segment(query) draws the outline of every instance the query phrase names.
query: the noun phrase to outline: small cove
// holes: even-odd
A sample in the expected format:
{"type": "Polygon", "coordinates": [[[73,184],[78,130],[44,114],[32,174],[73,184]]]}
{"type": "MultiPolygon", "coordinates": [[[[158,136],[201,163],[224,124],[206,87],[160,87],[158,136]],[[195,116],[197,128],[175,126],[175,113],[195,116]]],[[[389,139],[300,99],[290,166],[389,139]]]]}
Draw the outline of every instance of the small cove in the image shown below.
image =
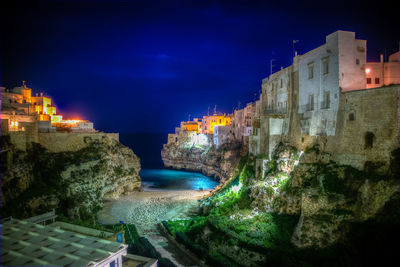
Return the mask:
{"type": "Polygon", "coordinates": [[[203,190],[212,189],[216,187],[219,183],[215,180],[200,173],[191,172],[174,170],[166,169],[144,169],[140,172],[140,176],[142,180],[142,191],[179,190],[203,190]]]}

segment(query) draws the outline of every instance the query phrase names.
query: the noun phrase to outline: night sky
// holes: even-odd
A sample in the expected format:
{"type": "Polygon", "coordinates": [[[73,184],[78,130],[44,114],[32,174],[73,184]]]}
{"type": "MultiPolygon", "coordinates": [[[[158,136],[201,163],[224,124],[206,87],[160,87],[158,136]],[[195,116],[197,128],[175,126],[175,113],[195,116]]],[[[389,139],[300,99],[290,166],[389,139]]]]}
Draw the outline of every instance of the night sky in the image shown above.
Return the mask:
{"type": "Polygon", "coordinates": [[[218,111],[229,113],[240,104],[253,101],[261,88],[261,80],[270,74],[270,59],[274,59],[274,70],[290,65],[292,56],[292,40],[299,40],[295,47],[301,55],[323,44],[327,35],[337,30],[356,31],[356,38],[367,40],[369,60],[378,60],[380,52],[388,55],[397,51],[399,47],[399,29],[398,8],[394,8],[395,2],[380,1],[371,6],[369,2],[335,1],[306,2],[296,1],[278,1],[274,3],[250,1],[190,1],[41,1],[36,3],[16,1],[2,1],[1,14],[1,85],[10,88],[20,85],[23,79],[36,92],[42,91],[53,97],[58,108],[68,118],[78,117],[93,121],[97,129],[109,132],[172,132],[181,120],[204,115],[216,105],[218,111]],[[4,6],[5,2],[12,2],[13,6],[4,6]]]}

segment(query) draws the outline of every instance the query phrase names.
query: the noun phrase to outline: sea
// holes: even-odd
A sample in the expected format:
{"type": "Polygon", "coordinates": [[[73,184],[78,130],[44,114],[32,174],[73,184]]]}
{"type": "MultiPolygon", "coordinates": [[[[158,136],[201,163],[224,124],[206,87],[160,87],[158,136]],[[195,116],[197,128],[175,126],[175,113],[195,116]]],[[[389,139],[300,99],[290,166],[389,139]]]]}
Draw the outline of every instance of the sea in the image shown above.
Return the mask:
{"type": "Polygon", "coordinates": [[[141,167],[140,176],[142,179],[142,190],[147,191],[181,190],[201,190],[212,189],[219,184],[214,178],[206,176],[200,173],[168,169],[164,168],[161,156],[161,151],[163,144],[167,143],[167,138],[168,134],[164,133],[120,133],[120,142],[132,149],[137,156],[141,159],[141,167]]]}

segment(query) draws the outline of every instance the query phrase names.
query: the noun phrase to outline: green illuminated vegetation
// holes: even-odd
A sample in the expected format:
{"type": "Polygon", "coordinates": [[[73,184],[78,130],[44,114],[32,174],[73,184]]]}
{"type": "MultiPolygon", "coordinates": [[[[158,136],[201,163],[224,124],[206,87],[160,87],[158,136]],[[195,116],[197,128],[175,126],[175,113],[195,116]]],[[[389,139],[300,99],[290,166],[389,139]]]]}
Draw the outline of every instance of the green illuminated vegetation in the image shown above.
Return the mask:
{"type": "Polygon", "coordinates": [[[372,260],[378,258],[383,249],[393,252],[393,248],[387,247],[392,234],[399,235],[400,216],[398,187],[399,161],[398,151],[393,152],[393,159],[388,173],[378,173],[377,170],[361,171],[349,166],[340,165],[332,161],[329,154],[325,153],[315,146],[303,152],[281,144],[276,150],[271,161],[266,161],[263,155],[256,156],[247,155],[241,158],[235,175],[210,196],[201,200],[202,214],[189,220],[165,221],[163,225],[171,235],[211,266],[258,266],[262,265],[277,266],[350,266],[361,262],[368,263],[372,260]]]}
{"type": "Polygon", "coordinates": [[[184,244],[209,264],[238,266],[234,256],[223,248],[230,247],[240,247],[246,257],[255,258],[254,263],[261,263],[265,260],[262,257],[257,261],[257,254],[268,253],[272,250],[280,249],[280,247],[292,247],[289,242],[299,216],[287,215],[281,215],[274,212],[258,212],[250,206],[252,201],[249,195],[250,191],[249,187],[250,181],[255,179],[255,157],[247,155],[240,160],[237,173],[234,178],[227,182],[218,192],[207,199],[203,199],[202,205],[209,211],[202,216],[198,216],[189,220],[180,220],[163,222],[164,227],[166,227],[171,235],[184,244]]]}

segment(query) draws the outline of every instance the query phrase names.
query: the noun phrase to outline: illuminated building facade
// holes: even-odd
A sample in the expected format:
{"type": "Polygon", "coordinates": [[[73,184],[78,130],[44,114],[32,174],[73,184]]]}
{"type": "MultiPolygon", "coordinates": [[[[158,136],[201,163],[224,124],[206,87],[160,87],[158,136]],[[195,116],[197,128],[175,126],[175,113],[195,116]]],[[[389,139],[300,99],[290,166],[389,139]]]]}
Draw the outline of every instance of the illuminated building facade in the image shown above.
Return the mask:
{"type": "Polygon", "coordinates": [[[400,51],[389,56],[388,62],[384,62],[384,57],[381,53],[380,62],[367,62],[365,70],[366,78],[366,89],[390,85],[393,84],[400,84],[400,51]]]}
{"type": "Polygon", "coordinates": [[[198,133],[200,133],[202,128],[202,122],[197,118],[196,118],[192,121],[185,121],[181,122],[181,130],[184,131],[192,131],[198,133]]]}
{"type": "Polygon", "coordinates": [[[201,132],[204,134],[214,134],[214,130],[215,126],[224,126],[231,125],[232,123],[232,117],[228,115],[228,116],[225,114],[221,115],[219,114],[215,114],[213,115],[207,116],[203,116],[202,123],[202,128],[201,132]]]}
{"type": "Polygon", "coordinates": [[[38,130],[41,132],[53,132],[58,128],[70,131],[94,131],[92,122],[80,120],[63,120],[63,116],[61,114],[57,114],[57,109],[53,103],[51,98],[40,93],[35,96],[32,96],[32,90],[25,85],[24,81],[22,86],[11,89],[6,89],[5,87],[1,87],[1,120],[7,120],[8,130],[12,132],[19,131],[25,131],[26,127],[23,124],[38,122],[38,130]]]}

